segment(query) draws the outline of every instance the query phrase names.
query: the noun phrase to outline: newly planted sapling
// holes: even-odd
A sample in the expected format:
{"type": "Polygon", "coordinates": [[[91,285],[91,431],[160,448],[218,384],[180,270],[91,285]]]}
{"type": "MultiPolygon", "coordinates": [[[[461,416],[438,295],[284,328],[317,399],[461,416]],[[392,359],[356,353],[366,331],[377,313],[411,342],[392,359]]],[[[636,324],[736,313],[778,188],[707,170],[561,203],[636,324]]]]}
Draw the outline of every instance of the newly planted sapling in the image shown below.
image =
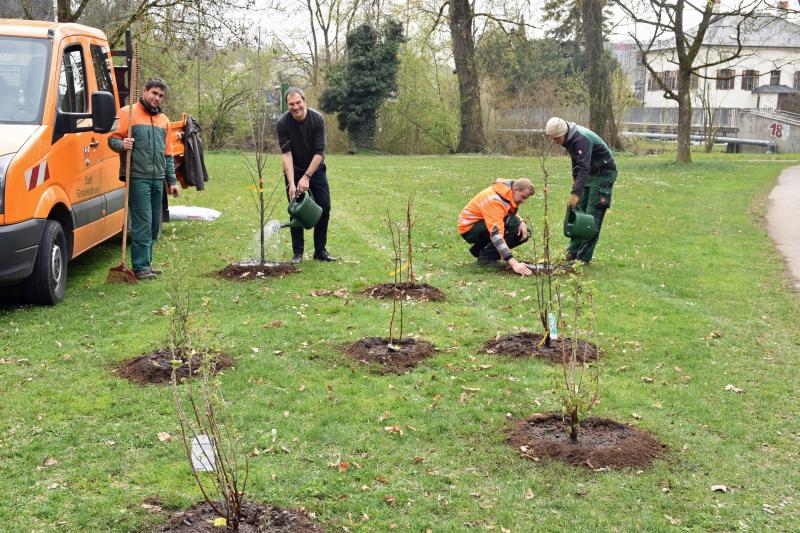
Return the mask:
{"type": "Polygon", "coordinates": [[[190,295],[187,284],[175,283],[170,290],[170,347],[173,359],[172,388],[184,452],[189,463],[195,480],[205,500],[219,518],[221,524],[234,531],[238,529],[241,520],[249,469],[248,460],[240,439],[230,418],[231,409],[222,396],[221,384],[214,374],[218,364],[218,352],[204,347],[195,347],[193,331],[190,326],[191,318],[190,295]],[[180,378],[178,371],[185,363],[190,365],[189,378],[180,378]],[[195,362],[199,362],[199,369],[190,368],[195,362]]]}
{"type": "Polygon", "coordinates": [[[556,290],[556,302],[559,308],[566,306],[569,323],[568,326],[571,331],[571,337],[561,342],[562,368],[561,379],[557,380],[556,387],[562,407],[562,414],[568,425],[570,441],[577,441],[581,421],[599,401],[599,350],[592,340],[595,334],[596,316],[593,295],[587,284],[575,276],[570,276],[568,285],[569,297],[565,302],[560,290],[556,290]]]}

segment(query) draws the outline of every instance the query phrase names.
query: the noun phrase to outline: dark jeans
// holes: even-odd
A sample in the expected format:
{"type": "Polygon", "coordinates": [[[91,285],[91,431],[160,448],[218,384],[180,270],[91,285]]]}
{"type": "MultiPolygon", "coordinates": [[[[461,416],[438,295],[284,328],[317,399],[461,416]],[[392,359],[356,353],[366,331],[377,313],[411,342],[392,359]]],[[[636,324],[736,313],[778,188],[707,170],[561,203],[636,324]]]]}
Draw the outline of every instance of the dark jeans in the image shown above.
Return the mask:
{"type": "Polygon", "coordinates": [[[585,241],[572,239],[567,250],[578,259],[588,262],[592,260],[593,254],[599,238],[600,232],[606,211],[611,205],[611,196],[613,184],[616,177],[616,171],[611,171],[600,175],[590,176],[578,203],[578,208],[594,217],[597,232],[593,238],[585,241]]]}
{"type": "MultiPolygon", "coordinates": [[[[468,231],[461,235],[464,240],[472,245],[469,250],[474,257],[482,256],[488,259],[500,259],[499,253],[492,242],[485,221],[482,220],[477,223],[468,231]]],[[[504,234],[504,238],[509,248],[514,248],[527,241],[530,234],[530,227],[528,231],[528,237],[521,239],[518,234],[521,219],[515,215],[508,215],[504,221],[505,229],[504,234]]]]}
{"type": "MultiPolygon", "coordinates": [[[[314,227],[314,243],[315,255],[321,253],[326,249],[328,224],[330,215],[330,207],[331,207],[329,187],[326,174],[326,168],[319,168],[310,178],[309,188],[314,200],[322,209],[322,214],[318,222],[314,227]]],[[[292,248],[295,255],[301,255],[304,250],[304,230],[301,228],[290,228],[292,241],[292,248]]],[[[303,176],[302,172],[295,171],[295,186],[303,176]]],[[[287,188],[287,200],[288,198],[288,180],[284,174],[285,181],[287,188]]]]}

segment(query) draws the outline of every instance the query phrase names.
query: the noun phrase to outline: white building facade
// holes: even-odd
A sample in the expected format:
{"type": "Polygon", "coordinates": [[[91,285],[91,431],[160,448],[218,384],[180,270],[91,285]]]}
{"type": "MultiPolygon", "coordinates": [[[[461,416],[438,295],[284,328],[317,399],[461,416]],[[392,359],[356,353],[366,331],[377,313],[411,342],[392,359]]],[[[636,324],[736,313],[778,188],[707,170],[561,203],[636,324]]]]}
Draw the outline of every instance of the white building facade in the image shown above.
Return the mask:
{"type": "MultiPolygon", "coordinates": [[[[694,64],[699,65],[716,62],[722,58],[729,57],[736,52],[737,33],[742,43],[742,48],[739,57],[726,61],[721,64],[703,68],[692,79],[692,108],[777,109],[780,94],[790,95],[800,93],[800,26],[777,16],[769,16],[745,22],[741,30],[737,30],[738,21],[732,17],[725,17],[710,27],[694,64]]],[[[662,81],[672,89],[677,90],[677,65],[674,43],[664,42],[659,48],[648,53],[647,59],[662,81]]],[[[664,91],[652,73],[647,71],[643,104],[649,108],[677,108],[677,101],[664,98],[664,91]]]]}

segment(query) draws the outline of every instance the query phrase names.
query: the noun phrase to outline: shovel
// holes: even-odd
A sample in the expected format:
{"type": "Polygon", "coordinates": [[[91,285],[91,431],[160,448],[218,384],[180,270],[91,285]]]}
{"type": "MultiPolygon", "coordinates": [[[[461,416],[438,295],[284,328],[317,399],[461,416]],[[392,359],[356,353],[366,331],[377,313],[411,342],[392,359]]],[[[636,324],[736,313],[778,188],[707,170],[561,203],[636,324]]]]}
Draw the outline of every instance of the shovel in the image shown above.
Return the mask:
{"type": "MultiPolygon", "coordinates": [[[[129,283],[134,284],[138,281],[133,271],[127,268],[125,263],[126,259],[126,248],[128,224],[128,205],[130,181],[130,174],[132,154],[132,149],[126,152],[125,175],[124,211],[121,253],[121,263],[117,266],[110,269],[106,279],[107,283],[129,283]]],[[[137,49],[134,44],[133,56],[131,64],[130,89],[128,117],[128,134],[130,134],[131,125],[133,114],[133,107],[138,100],[139,84],[138,59],[137,49]]]]}

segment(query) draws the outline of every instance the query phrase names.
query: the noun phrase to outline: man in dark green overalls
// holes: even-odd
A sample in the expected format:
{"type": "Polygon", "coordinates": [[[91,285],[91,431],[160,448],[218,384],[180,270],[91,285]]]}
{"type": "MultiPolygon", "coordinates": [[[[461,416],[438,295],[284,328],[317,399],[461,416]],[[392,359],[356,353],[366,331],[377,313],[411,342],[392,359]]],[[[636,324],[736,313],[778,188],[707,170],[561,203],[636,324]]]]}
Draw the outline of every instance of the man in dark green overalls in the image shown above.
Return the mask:
{"type": "Polygon", "coordinates": [[[579,209],[593,216],[597,230],[595,236],[588,240],[571,239],[566,256],[566,260],[577,260],[586,263],[591,261],[599,236],[606,210],[611,206],[611,196],[612,188],[617,176],[617,169],[612,155],[606,143],[595,133],[587,128],[580,126],[557,117],[552,117],[547,121],[545,132],[555,143],[563,146],[571,156],[573,181],[569,203],[570,207],[579,209]]]}

